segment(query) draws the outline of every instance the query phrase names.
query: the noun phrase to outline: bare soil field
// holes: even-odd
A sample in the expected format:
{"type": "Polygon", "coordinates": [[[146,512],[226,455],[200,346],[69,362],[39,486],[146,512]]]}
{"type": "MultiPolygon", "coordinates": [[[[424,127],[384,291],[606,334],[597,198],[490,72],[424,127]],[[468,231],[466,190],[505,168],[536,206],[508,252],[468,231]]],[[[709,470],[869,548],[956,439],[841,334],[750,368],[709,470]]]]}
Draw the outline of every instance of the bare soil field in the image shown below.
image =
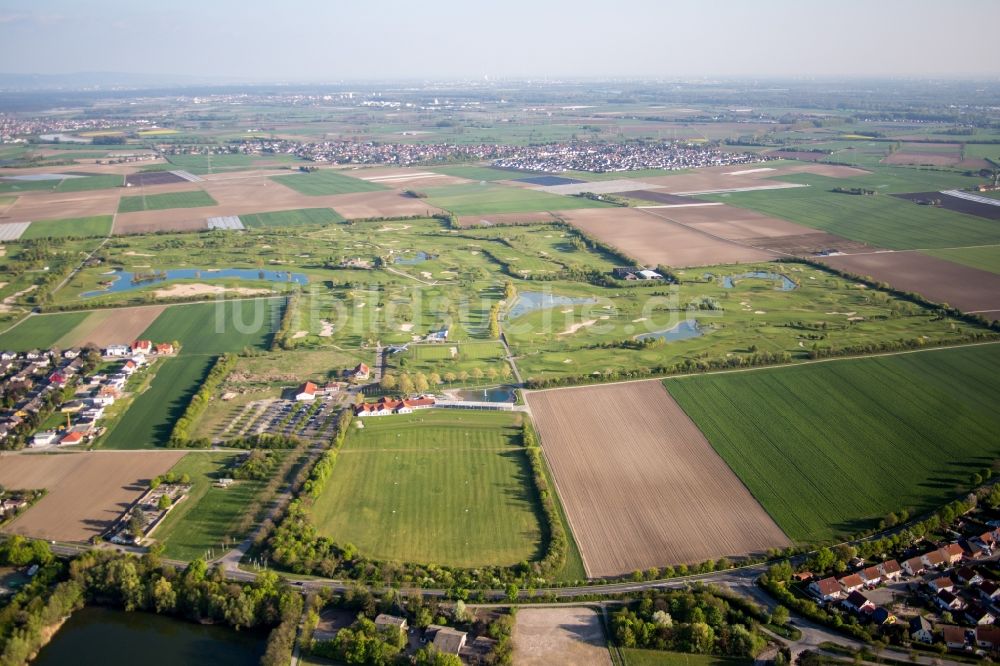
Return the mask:
{"type": "Polygon", "coordinates": [[[671,205],[687,205],[700,202],[698,200],[690,198],[653,190],[633,190],[629,191],[617,192],[618,196],[647,201],[660,204],[671,205]]]}
{"type": "Polygon", "coordinates": [[[359,219],[376,217],[427,216],[443,213],[441,209],[431,205],[424,200],[407,196],[395,191],[377,191],[344,194],[319,197],[305,197],[308,202],[321,202],[299,207],[329,206],[347,219],[359,219]]]}
{"type": "Polygon", "coordinates": [[[648,189],[655,189],[657,186],[646,180],[623,179],[588,182],[577,182],[559,185],[543,186],[533,185],[529,188],[548,193],[564,195],[573,195],[585,192],[589,192],[597,194],[605,194],[648,189]]]}
{"type": "Polygon", "coordinates": [[[13,488],[44,488],[49,491],[36,505],[5,527],[4,531],[48,540],[83,541],[103,532],[146,490],[150,479],[167,471],[185,455],[184,451],[144,451],[140,452],[87,452],[49,455],[27,454],[4,454],[0,470],[0,484],[13,488]]]}
{"type": "Polygon", "coordinates": [[[850,178],[867,175],[870,172],[860,168],[840,165],[816,163],[806,164],[786,165],[777,168],[776,175],[795,173],[809,173],[832,178],[850,178]]]}
{"type": "Polygon", "coordinates": [[[532,213],[515,213],[461,216],[457,219],[461,227],[498,225],[515,224],[533,224],[553,222],[560,218],[558,213],[542,212],[534,212],[532,213]]]}
{"type": "Polygon", "coordinates": [[[741,240],[758,237],[778,237],[811,233],[813,229],[785,220],[771,217],[755,212],[726,205],[720,206],[684,207],[661,209],[649,209],[648,213],[730,240],[741,240]]]}
{"type": "Polygon", "coordinates": [[[370,182],[375,182],[394,188],[402,187],[416,189],[423,187],[434,187],[469,183],[474,181],[467,179],[429,171],[417,168],[408,168],[374,167],[345,171],[344,174],[370,182]]]}
{"type": "Polygon", "coordinates": [[[881,160],[882,164],[897,165],[922,165],[945,166],[952,166],[956,164],[960,161],[960,154],[956,152],[954,153],[930,152],[915,152],[900,151],[890,154],[881,160]]]}
{"type": "Polygon", "coordinates": [[[18,222],[88,217],[102,215],[113,215],[117,209],[121,190],[99,190],[77,193],[37,193],[27,192],[19,195],[17,201],[0,216],[0,222],[18,222]]]}
{"type": "Polygon", "coordinates": [[[647,568],[757,553],[791,543],[657,380],[598,386],[530,392],[526,396],[548,461],[589,576],[612,576],[647,568]]]}
{"type": "Polygon", "coordinates": [[[820,260],[837,269],[885,282],[898,289],[918,293],[937,303],[946,303],[965,312],[1000,312],[1000,275],[950,262],[915,251],[899,251],[826,257],[820,260]]]}
{"type": "Polygon", "coordinates": [[[765,261],[776,258],[776,254],[757,249],[735,242],[713,237],[705,233],[683,225],[672,222],[656,214],[653,209],[605,208],[567,211],[560,214],[564,219],[588,234],[621,250],[645,265],[665,265],[673,267],[683,267],[730,263],[765,261]]]}
{"type": "Polygon", "coordinates": [[[793,183],[787,183],[775,178],[786,174],[803,173],[810,173],[835,178],[845,178],[868,174],[864,170],[851,167],[816,163],[784,164],[770,166],[766,164],[699,168],[691,172],[673,175],[644,178],[644,182],[654,185],[656,189],[675,194],[748,189],[778,189],[800,186],[793,183]]]}
{"type": "MultiPolygon", "coordinates": [[[[206,218],[177,218],[178,215],[191,215],[191,209],[177,209],[165,211],[149,211],[138,213],[122,214],[117,216],[113,232],[116,235],[151,233],[159,231],[172,231],[183,232],[201,230],[207,228],[206,218]],[[153,213],[160,213],[152,220],[148,219],[153,213]]],[[[206,217],[210,214],[206,213],[206,217]]]]}
{"type": "Polygon", "coordinates": [[[82,346],[88,343],[93,343],[103,348],[114,344],[129,344],[138,338],[162,312],[166,306],[143,306],[139,307],[93,311],[79,324],[56,342],[55,346],[63,349],[82,346]]]}
{"type": "Polygon", "coordinates": [[[520,666],[577,665],[612,666],[600,617],[594,609],[587,607],[571,607],[537,608],[524,607],[518,610],[513,638],[514,662],[520,666]]]}
{"type": "Polygon", "coordinates": [[[823,232],[811,232],[798,235],[749,237],[741,240],[746,244],[755,247],[798,256],[806,256],[815,255],[821,252],[833,250],[847,254],[863,252],[871,252],[877,249],[862,242],[850,240],[836,235],[823,232]]]}

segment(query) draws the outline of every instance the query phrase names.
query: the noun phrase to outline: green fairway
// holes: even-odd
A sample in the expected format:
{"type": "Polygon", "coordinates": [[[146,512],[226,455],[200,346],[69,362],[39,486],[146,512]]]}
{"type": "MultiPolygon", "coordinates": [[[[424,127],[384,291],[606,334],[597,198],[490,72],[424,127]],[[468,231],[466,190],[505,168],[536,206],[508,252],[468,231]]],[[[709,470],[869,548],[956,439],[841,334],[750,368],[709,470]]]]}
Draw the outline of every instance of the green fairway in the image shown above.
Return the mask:
{"type": "Polygon", "coordinates": [[[0,350],[21,351],[49,348],[57,341],[85,319],[89,313],[85,312],[59,313],[58,314],[29,316],[23,320],[15,327],[0,335],[0,350]]]}
{"type": "Polygon", "coordinates": [[[352,429],[329,482],[313,507],[311,515],[319,533],[342,544],[353,543],[363,555],[386,560],[420,562],[465,567],[514,564],[539,558],[542,545],[539,509],[527,458],[521,446],[520,415],[511,413],[431,410],[408,415],[367,418],[362,429],[352,429]]]}
{"type": "Polygon", "coordinates": [[[558,195],[521,188],[490,184],[465,184],[427,189],[428,202],[459,216],[468,215],[537,212],[567,210],[583,208],[608,207],[612,205],[584,198],[558,195]]]}
{"type": "Polygon", "coordinates": [[[268,346],[282,307],[282,299],[247,299],[174,306],[166,309],[140,337],[156,341],[180,341],[183,355],[202,354],[219,354],[227,352],[237,352],[248,346],[262,349],[268,346]]]}
{"type": "Polygon", "coordinates": [[[996,409],[996,396],[1000,390],[1000,345],[992,345],[861,359],[826,362],[797,367],[671,379],[664,382],[669,391],[777,523],[792,539],[809,543],[836,540],[875,527],[886,514],[907,508],[912,516],[926,512],[968,490],[971,475],[991,465],[1000,454],[1000,413],[996,409]]]}
{"type": "Polygon", "coordinates": [[[223,553],[223,540],[227,538],[231,548],[234,540],[243,536],[234,532],[244,513],[255,510],[254,499],[267,482],[242,480],[227,488],[212,487],[215,479],[230,475],[227,471],[243,453],[192,452],[186,455],[170,470],[179,475],[188,474],[192,483],[192,489],[184,500],[173,508],[153,534],[153,538],[164,545],[163,557],[185,560],[205,557],[207,550],[214,549],[216,557],[223,553]]]}
{"type": "Polygon", "coordinates": [[[289,227],[309,225],[326,225],[341,222],[345,219],[330,208],[309,208],[285,211],[240,215],[240,219],[246,228],[271,227],[289,227]]]}
{"type": "Polygon", "coordinates": [[[193,190],[191,191],[147,195],[127,196],[120,198],[118,213],[140,212],[138,211],[202,207],[218,205],[216,201],[206,192],[202,190],[193,190]]]}
{"type": "Polygon", "coordinates": [[[969,185],[979,181],[952,173],[915,171],[901,176],[896,169],[851,179],[836,179],[806,174],[781,176],[781,180],[804,183],[810,187],[776,190],[722,194],[702,197],[776,216],[851,239],[890,249],[919,249],[1000,243],[1000,226],[989,220],[930,206],[922,206],[888,195],[892,192],[931,191],[969,185]],[[877,196],[859,196],[831,192],[834,187],[860,187],[878,190],[877,196]]]}
{"type": "Polygon", "coordinates": [[[327,169],[308,173],[284,175],[271,177],[272,180],[288,187],[302,194],[310,196],[329,195],[362,192],[381,191],[389,189],[382,185],[343,175],[332,170],[327,169]]]}
{"type": "Polygon", "coordinates": [[[108,434],[99,440],[99,447],[113,449],[140,449],[162,446],[167,443],[175,421],[182,414],[208,372],[213,361],[212,356],[180,356],[159,361],[153,369],[155,376],[147,390],[136,397],[118,422],[113,424],[108,434]]]}
{"type": "Polygon", "coordinates": [[[975,268],[1000,274],[1000,245],[992,245],[988,246],[939,249],[926,251],[924,253],[943,259],[975,268]]]}
{"type": "Polygon", "coordinates": [[[55,220],[33,221],[21,237],[22,240],[52,237],[88,237],[107,236],[111,230],[113,217],[108,215],[74,218],[55,220]]]}

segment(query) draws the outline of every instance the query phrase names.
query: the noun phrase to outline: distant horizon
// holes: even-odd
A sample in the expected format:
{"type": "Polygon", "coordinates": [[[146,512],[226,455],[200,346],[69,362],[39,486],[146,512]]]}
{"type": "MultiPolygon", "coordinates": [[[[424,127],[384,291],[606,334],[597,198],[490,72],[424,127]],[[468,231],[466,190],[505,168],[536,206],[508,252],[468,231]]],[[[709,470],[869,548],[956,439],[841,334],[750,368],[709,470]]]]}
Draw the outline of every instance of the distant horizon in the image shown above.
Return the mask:
{"type": "Polygon", "coordinates": [[[506,80],[580,79],[585,80],[777,79],[861,79],[974,80],[1000,77],[1000,64],[993,53],[995,26],[1000,25],[1000,3],[990,0],[961,0],[946,7],[929,0],[886,0],[878,3],[844,0],[835,6],[780,0],[760,0],[756,3],[722,2],[707,8],[691,1],[624,0],[613,8],[600,3],[509,0],[500,7],[454,0],[433,0],[419,6],[397,0],[386,0],[377,7],[310,0],[291,0],[279,7],[216,0],[210,3],[179,0],[168,7],[140,5],[122,0],[95,0],[83,7],[69,0],[47,0],[42,8],[32,0],[2,0],[0,7],[0,55],[12,75],[65,76],[77,72],[112,72],[147,77],[187,77],[265,82],[320,83],[337,81],[506,80]]]}

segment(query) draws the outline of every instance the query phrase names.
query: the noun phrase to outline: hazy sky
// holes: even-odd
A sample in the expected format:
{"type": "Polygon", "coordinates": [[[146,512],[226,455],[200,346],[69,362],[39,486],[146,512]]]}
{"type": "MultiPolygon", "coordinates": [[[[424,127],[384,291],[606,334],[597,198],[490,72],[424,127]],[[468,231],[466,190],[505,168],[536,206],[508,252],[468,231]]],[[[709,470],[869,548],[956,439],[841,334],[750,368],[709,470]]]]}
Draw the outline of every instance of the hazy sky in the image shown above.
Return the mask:
{"type": "Polygon", "coordinates": [[[700,2],[660,0],[405,0],[174,0],[165,3],[148,0],[0,0],[0,72],[59,73],[98,71],[231,77],[264,81],[480,77],[599,76],[674,77],[697,76],[949,76],[1000,75],[1000,57],[996,50],[1000,0],[954,0],[947,2],[920,0],[704,0],[700,2]]]}

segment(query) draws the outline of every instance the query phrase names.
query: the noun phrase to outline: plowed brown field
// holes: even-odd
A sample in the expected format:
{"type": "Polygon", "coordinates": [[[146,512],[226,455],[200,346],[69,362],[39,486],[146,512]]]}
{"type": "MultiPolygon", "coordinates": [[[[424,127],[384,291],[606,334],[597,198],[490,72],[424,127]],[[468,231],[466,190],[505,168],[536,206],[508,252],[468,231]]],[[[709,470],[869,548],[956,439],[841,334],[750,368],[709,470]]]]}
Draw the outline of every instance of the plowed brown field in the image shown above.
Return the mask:
{"type": "Polygon", "coordinates": [[[144,451],[140,452],[88,452],[47,455],[19,454],[4,454],[0,460],[0,485],[10,488],[38,489],[43,487],[49,491],[38,503],[5,527],[4,531],[48,540],[85,541],[94,535],[103,533],[147,488],[150,479],[167,471],[185,455],[185,451],[144,451]]]}
{"type": "Polygon", "coordinates": [[[657,380],[598,386],[531,392],[526,395],[548,461],[589,576],[611,576],[647,568],[757,553],[791,543],[657,380]]]}
{"type": "Polygon", "coordinates": [[[88,343],[93,343],[102,348],[113,344],[130,344],[142,334],[167,306],[143,306],[141,307],[94,311],[79,324],[57,341],[55,347],[62,348],[81,347],[88,343]]]}

